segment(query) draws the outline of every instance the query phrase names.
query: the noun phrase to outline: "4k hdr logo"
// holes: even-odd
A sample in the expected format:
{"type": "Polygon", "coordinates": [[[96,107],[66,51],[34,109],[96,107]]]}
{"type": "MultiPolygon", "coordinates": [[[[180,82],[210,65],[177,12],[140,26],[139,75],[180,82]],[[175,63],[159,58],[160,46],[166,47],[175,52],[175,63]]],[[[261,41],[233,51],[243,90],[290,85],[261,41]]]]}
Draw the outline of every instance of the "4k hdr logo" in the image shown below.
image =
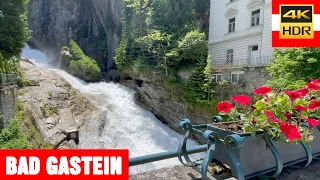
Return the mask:
{"type": "Polygon", "coordinates": [[[272,7],[272,43],[273,47],[320,47],[320,15],[320,5],[320,1],[318,0],[272,0],[272,7]]]}

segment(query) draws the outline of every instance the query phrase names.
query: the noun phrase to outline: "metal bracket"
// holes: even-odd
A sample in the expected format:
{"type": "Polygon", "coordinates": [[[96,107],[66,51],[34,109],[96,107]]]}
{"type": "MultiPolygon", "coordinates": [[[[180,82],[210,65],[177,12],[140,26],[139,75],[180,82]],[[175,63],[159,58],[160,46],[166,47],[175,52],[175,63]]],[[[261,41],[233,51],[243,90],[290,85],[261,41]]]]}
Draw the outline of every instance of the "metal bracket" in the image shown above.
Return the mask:
{"type": "Polygon", "coordinates": [[[261,179],[270,179],[274,178],[279,175],[282,171],[283,167],[283,163],[281,159],[280,155],[278,151],[275,147],[273,143],[272,142],[271,138],[266,132],[264,135],[264,139],[267,145],[271,151],[274,156],[276,163],[276,168],[275,172],[271,175],[265,175],[257,176],[261,179]]]}
{"type": "Polygon", "coordinates": [[[235,152],[234,150],[237,150],[243,148],[244,144],[242,137],[238,136],[240,135],[230,135],[225,138],[224,141],[224,146],[226,147],[226,151],[232,163],[233,168],[231,169],[235,171],[234,172],[237,179],[238,180],[243,180],[245,179],[243,169],[238,157],[235,152]]]}
{"type": "Polygon", "coordinates": [[[207,140],[209,147],[209,148],[207,152],[205,157],[202,162],[201,169],[202,179],[207,180],[208,178],[208,169],[209,165],[211,162],[216,151],[220,145],[220,141],[217,133],[209,130],[208,130],[203,133],[204,138],[207,140]]]}
{"type": "Polygon", "coordinates": [[[191,159],[189,157],[186,146],[187,146],[186,143],[189,138],[191,135],[193,131],[192,126],[189,119],[185,119],[179,123],[180,128],[182,128],[185,132],[184,138],[183,139],[180,143],[178,149],[178,158],[181,163],[186,166],[191,167],[192,167],[199,165],[191,161],[191,159]],[[184,157],[184,161],[183,159],[184,157]]]}

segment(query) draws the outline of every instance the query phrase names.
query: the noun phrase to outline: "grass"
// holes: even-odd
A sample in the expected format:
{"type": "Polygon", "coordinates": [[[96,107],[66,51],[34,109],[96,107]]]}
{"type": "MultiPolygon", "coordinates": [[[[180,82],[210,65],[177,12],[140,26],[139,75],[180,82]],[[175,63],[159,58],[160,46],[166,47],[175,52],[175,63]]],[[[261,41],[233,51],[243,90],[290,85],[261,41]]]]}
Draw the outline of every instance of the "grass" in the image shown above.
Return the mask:
{"type": "Polygon", "coordinates": [[[43,107],[41,107],[41,110],[44,115],[48,115],[51,116],[55,114],[59,114],[59,108],[57,107],[48,107],[45,101],[46,100],[42,100],[43,107]]]}
{"type": "Polygon", "coordinates": [[[19,96],[22,96],[29,92],[31,90],[28,88],[22,88],[24,89],[20,89],[18,93],[19,96]]]}

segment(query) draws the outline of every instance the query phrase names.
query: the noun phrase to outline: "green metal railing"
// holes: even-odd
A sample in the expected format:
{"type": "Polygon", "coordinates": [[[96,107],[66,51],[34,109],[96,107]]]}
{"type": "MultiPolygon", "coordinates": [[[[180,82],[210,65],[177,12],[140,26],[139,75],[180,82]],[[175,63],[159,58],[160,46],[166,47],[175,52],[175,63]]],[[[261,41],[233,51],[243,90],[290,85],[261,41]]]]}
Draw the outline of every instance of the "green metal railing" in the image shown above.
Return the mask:
{"type": "MultiPolygon", "coordinates": [[[[173,150],[165,152],[154,154],[138,157],[130,158],[129,162],[129,166],[134,166],[149,163],[162,160],[178,157],[179,155],[179,149],[175,149],[177,150],[173,150]]],[[[192,147],[188,149],[187,148],[187,153],[190,154],[194,154],[203,152],[207,151],[208,147],[208,145],[201,145],[199,146],[192,147]]]]}

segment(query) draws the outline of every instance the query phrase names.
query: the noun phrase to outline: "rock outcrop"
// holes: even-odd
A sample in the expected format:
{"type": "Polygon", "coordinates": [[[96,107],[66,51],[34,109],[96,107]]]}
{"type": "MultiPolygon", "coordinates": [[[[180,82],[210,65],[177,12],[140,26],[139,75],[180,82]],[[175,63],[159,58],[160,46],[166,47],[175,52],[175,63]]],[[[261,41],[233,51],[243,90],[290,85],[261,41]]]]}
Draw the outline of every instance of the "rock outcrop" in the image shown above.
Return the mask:
{"type": "MultiPolygon", "coordinates": [[[[24,78],[32,82],[33,86],[25,87],[19,91],[19,99],[24,103],[27,114],[31,116],[33,124],[40,132],[45,141],[54,145],[57,147],[66,140],[66,136],[65,132],[67,132],[71,129],[79,129],[85,122],[90,120],[97,112],[96,106],[88,99],[72,88],[70,84],[54,72],[43,68],[37,67],[31,64],[21,61],[21,66],[24,72],[24,78]]],[[[74,145],[74,143],[70,146],[74,145]]]]}
{"type": "Polygon", "coordinates": [[[33,45],[43,51],[53,59],[55,59],[59,56],[62,46],[68,44],[71,39],[75,40],[85,52],[89,56],[99,61],[100,65],[107,70],[114,66],[113,58],[118,45],[121,32],[121,13],[123,6],[123,0],[53,0],[30,0],[27,6],[28,8],[28,21],[29,29],[32,30],[30,44],[33,45]]]}
{"type": "Polygon", "coordinates": [[[202,124],[210,122],[211,118],[211,114],[205,113],[206,112],[194,111],[187,107],[186,103],[182,100],[178,98],[174,98],[171,96],[171,92],[164,88],[161,83],[161,79],[156,74],[145,77],[137,77],[131,76],[128,78],[121,80],[121,83],[132,88],[136,90],[136,100],[139,104],[153,113],[159,119],[165,124],[167,124],[173,129],[178,132],[182,132],[179,126],[179,122],[183,119],[188,118],[195,124],[202,124]]]}

